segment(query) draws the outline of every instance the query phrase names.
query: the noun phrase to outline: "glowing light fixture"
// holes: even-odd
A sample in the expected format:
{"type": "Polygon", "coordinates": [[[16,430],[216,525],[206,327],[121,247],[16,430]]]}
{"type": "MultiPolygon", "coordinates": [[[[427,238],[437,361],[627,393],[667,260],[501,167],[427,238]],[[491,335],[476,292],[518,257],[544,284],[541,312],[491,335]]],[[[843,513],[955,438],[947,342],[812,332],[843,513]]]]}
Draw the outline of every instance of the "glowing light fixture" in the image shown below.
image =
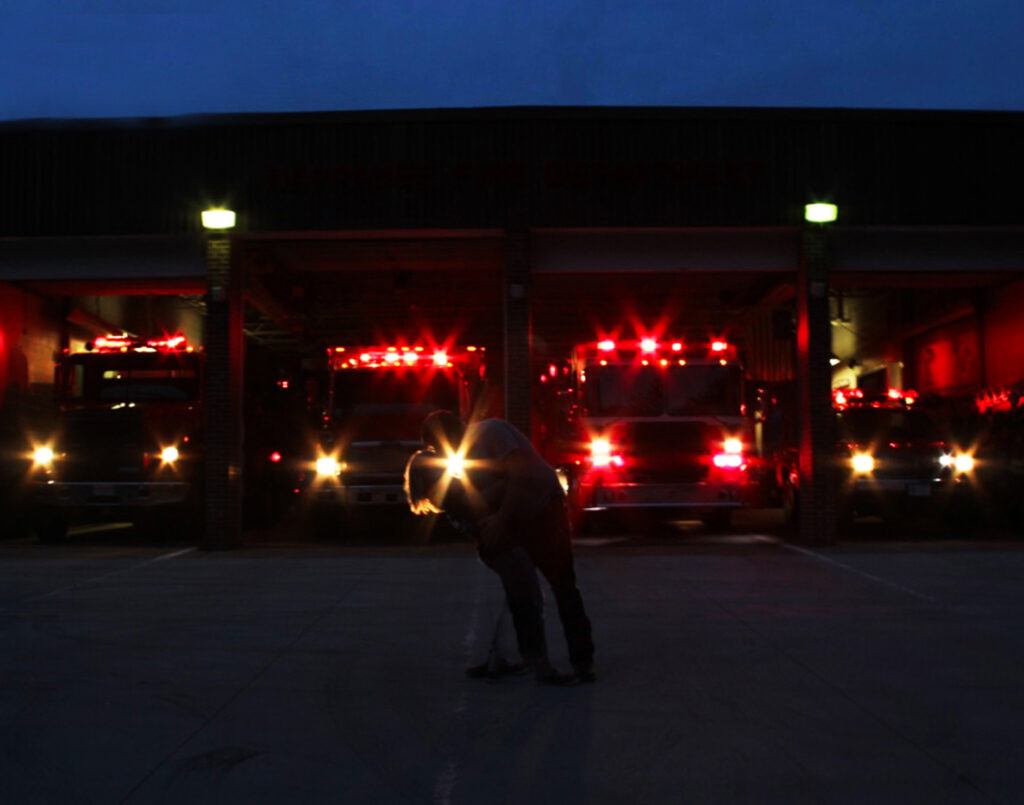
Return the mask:
{"type": "Polygon", "coordinates": [[[214,230],[222,230],[234,228],[236,221],[236,215],[234,211],[220,208],[202,210],[201,217],[203,228],[214,230]]]}
{"type": "Polygon", "coordinates": [[[615,341],[608,339],[598,342],[598,350],[607,352],[615,350],[615,341]]]}
{"type": "Polygon", "coordinates": [[[830,223],[836,221],[838,216],[838,209],[835,204],[818,202],[805,205],[805,221],[812,223],[830,223]]]}
{"type": "Polygon", "coordinates": [[[646,338],[642,339],[640,344],[643,351],[648,353],[653,352],[657,350],[658,345],[656,340],[652,338],[646,338]]]}

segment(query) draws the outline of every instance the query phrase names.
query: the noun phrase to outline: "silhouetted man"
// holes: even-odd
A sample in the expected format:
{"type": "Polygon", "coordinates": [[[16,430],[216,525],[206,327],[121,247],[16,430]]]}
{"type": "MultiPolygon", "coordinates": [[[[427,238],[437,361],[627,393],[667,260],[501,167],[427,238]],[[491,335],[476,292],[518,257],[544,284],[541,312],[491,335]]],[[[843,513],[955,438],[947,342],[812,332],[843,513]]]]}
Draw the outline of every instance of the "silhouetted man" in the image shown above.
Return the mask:
{"type": "Polygon", "coordinates": [[[436,411],[423,422],[422,439],[425,446],[441,457],[457,456],[462,459],[466,494],[470,502],[476,500],[474,511],[477,518],[479,552],[484,562],[501,575],[514,624],[527,662],[540,662],[536,669],[540,681],[562,681],[549,664],[544,668],[547,655],[542,608],[528,603],[534,597],[520,572],[502,573],[504,563],[515,562],[516,548],[523,550],[550,585],[559,612],[574,673],[573,681],[594,682],[594,649],[590,623],[576,582],[568,517],[563,490],[553,469],[542,459],[526,436],[504,420],[488,419],[467,426],[451,411],[436,411]]]}

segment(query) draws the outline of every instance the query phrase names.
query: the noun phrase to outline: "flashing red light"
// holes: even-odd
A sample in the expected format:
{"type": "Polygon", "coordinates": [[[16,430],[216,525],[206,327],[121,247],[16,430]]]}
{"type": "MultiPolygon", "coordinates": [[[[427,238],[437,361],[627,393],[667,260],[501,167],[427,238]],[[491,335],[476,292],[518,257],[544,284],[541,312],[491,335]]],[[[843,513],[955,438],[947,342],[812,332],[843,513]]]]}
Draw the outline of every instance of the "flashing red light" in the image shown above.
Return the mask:
{"type": "Polygon", "coordinates": [[[276,386],[281,389],[285,390],[289,389],[290,385],[289,380],[278,380],[276,386]]]}
{"type": "Polygon", "coordinates": [[[425,354],[424,346],[399,346],[380,346],[328,347],[327,351],[331,368],[336,370],[351,369],[391,369],[395,368],[433,365],[440,368],[449,368],[455,365],[453,361],[474,360],[481,361],[485,349],[477,346],[472,350],[457,350],[454,356],[447,349],[437,349],[425,354]],[[353,357],[344,357],[346,351],[353,357]]]}
{"type": "Polygon", "coordinates": [[[744,464],[744,459],[741,454],[733,453],[723,453],[716,453],[712,459],[715,466],[722,469],[741,469],[744,464]]]}
{"type": "Polygon", "coordinates": [[[656,340],[652,338],[645,338],[641,340],[640,344],[642,351],[649,353],[657,351],[658,345],[656,340]]]}
{"type": "Polygon", "coordinates": [[[683,344],[680,342],[672,342],[671,348],[673,352],[680,352],[683,348],[683,344]]]}
{"type": "Polygon", "coordinates": [[[268,456],[269,460],[273,463],[278,463],[282,460],[282,456],[280,452],[274,451],[268,456]]]}
{"type": "Polygon", "coordinates": [[[901,391],[894,388],[890,388],[887,393],[890,400],[898,400],[902,399],[903,395],[901,391]]]}
{"type": "Polygon", "coordinates": [[[729,345],[726,341],[720,340],[716,340],[711,343],[711,350],[714,352],[723,352],[727,350],[729,345]]]}
{"type": "Polygon", "coordinates": [[[833,397],[833,403],[836,407],[841,408],[845,407],[855,400],[863,400],[864,394],[863,389],[834,389],[832,393],[833,397]]]}
{"type": "Polygon", "coordinates": [[[141,340],[126,334],[108,334],[95,338],[89,348],[101,352],[127,352],[131,351],[144,352],[157,352],[194,351],[193,347],[189,345],[185,336],[180,334],[160,339],[141,340]]]}
{"type": "Polygon", "coordinates": [[[554,364],[550,364],[548,368],[548,373],[552,378],[557,377],[558,372],[557,368],[554,364]]]}
{"type": "Polygon", "coordinates": [[[590,448],[591,454],[589,458],[593,467],[597,469],[610,468],[608,467],[620,468],[625,465],[624,459],[621,455],[612,453],[612,448],[610,442],[604,438],[596,438],[591,441],[590,448]]]}
{"type": "Polygon", "coordinates": [[[597,346],[600,351],[609,352],[615,350],[616,346],[615,341],[608,339],[598,342],[597,346]]]}
{"type": "Polygon", "coordinates": [[[181,334],[176,335],[163,339],[155,339],[147,341],[146,345],[160,351],[173,351],[185,347],[187,343],[185,336],[181,334]]]}
{"type": "Polygon", "coordinates": [[[93,340],[93,345],[96,350],[103,351],[116,350],[114,351],[127,350],[131,344],[131,338],[126,335],[109,334],[105,336],[100,336],[93,340]]]}

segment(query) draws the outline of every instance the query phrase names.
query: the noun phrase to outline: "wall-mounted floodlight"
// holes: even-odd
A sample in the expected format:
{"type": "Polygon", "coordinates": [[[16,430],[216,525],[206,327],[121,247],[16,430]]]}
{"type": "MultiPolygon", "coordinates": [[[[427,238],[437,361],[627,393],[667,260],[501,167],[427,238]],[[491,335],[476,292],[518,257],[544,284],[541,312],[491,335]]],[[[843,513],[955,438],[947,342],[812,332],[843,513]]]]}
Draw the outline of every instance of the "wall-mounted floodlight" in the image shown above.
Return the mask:
{"type": "Polygon", "coordinates": [[[838,210],[836,204],[818,202],[805,205],[805,221],[813,223],[830,223],[837,220],[838,210]]]}
{"type": "Polygon", "coordinates": [[[236,222],[236,215],[234,211],[225,209],[208,209],[201,212],[202,224],[204,228],[218,230],[230,229],[234,227],[236,222]]]}

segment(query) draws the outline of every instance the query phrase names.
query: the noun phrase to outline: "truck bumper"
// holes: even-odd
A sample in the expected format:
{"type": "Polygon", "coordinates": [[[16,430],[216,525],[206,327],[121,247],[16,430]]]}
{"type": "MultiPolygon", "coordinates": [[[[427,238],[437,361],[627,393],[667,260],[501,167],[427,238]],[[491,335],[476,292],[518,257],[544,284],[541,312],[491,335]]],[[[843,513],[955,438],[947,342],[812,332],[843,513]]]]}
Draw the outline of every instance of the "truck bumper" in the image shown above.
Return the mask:
{"type": "Polygon", "coordinates": [[[636,484],[632,483],[616,484],[581,484],[580,491],[582,506],[585,511],[599,511],[611,509],[642,508],[689,509],[738,508],[754,506],[758,498],[759,486],[751,483],[636,484]]]}
{"type": "Polygon", "coordinates": [[[843,491],[856,512],[869,514],[880,513],[897,506],[912,508],[929,509],[939,506],[947,500],[955,487],[939,480],[877,479],[855,479],[843,491]]]}
{"type": "Polygon", "coordinates": [[[56,508],[116,508],[131,509],[182,504],[188,499],[190,485],[185,482],[112,482],[108,483],[78,482],[50,482],[32,484],[32,500],[37,505],[56,508]]]}
{"type": "Polygon", "coordinates": [[[403,486],[399,484],[383,484],[381,485],[334,485],[322,487],[314,491],[314,502],[323,505],[334,505],[357,509],[381,506],[407,506],[407,501],[403,486]]]}

